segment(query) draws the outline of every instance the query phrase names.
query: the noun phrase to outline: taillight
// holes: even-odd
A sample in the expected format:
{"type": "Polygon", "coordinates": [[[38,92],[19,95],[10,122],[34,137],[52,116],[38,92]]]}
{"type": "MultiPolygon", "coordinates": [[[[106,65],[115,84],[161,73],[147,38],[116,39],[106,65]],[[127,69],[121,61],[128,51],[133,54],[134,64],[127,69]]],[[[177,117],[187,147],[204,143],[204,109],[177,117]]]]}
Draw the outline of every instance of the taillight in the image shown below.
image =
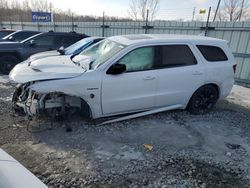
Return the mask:
{"type": "Polygon", "coordinates": [[[237,65],[236,63],[234,66],[233,64],[233,69],[234,73],[236,73],[236,69],[237,65]]]}

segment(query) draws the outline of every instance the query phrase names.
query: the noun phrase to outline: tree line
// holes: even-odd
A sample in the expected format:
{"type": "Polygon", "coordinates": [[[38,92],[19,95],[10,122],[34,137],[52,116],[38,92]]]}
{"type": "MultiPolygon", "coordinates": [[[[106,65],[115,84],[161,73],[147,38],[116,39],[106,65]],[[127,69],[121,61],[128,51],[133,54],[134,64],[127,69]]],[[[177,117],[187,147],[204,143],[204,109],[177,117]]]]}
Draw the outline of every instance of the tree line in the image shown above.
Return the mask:
{"type": "MultiPolygon", "coordinates": [[[[49,0],[21,0],[23,1],[15,0],[0,0],[0,21],[25,22],[32,22],[32,11],[47,12],[52,12],[54,21],[59,22],[65,22],[92,21],[102,21],[104,17],[100,16],[96,16],[82,15],[75,14],[70,8],[66,11],[61,10],[55,7],[53,3],[49,0]]],[[[105,15],[105,20],[108,21],[143,21],[147,20],[150,21],[155,20],[156,16],[160,19],[159,10],[161,0],[129,0],[128,18],[112,17],[105,15]]],[[[250,0],[216,0],[219,2],[217,8],[219,9],[212,11],[212,16],[216,14],[216,21],[250,21],[250,0]]],[[[199,14],[195,20],[199,20],[199,14]]]]}
{"type": "MultiPolygon", "coordinates": [[[[24,0],[20,2],[19,0],[0,0],[0,21],[24,22],[31,22],[32,20],[32,11],[45,12],[52,12],[54,21],[59,22],[72,22],[72,19],[74,22],[81,21],[102,21],[103,17],[100,16],[82,15],[75,14],[70,8],[66,11],[61,10],[57,8],[56,9],[54,5],[51,1],[45,0],[24,0]]],[[[129,18],[121,18],[115,17],[105,16],[105,20],[120,21],[127,21],[132,20],[129,18]]]]}

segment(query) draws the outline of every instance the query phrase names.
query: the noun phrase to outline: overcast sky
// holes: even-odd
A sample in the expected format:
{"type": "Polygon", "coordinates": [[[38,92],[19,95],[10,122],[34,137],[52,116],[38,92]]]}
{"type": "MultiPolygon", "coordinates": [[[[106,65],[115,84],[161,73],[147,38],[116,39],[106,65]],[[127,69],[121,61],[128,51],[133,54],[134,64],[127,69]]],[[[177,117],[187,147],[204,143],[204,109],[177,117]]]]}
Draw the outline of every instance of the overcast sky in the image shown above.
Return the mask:
{"type": "MultiPolygon", "coordinates": [[[[130,0],[51,0],[56,8],[60,8],[61,9],[66,10],[70,9],[78,14],[89,15],[94,15],[101,16],[103,11],[107,14],[111,16],[128,17],[128,13],[129,5],[130,0]]],[[[215,10],[218,0],[160,0],[160,6],[159,11],[157,17],[165,19],[191,19],[192,17],[193,8],[196,7],[196,14],[198,14],[198,10],[202,8],[207,8],[211,5],[215,10]]]]}

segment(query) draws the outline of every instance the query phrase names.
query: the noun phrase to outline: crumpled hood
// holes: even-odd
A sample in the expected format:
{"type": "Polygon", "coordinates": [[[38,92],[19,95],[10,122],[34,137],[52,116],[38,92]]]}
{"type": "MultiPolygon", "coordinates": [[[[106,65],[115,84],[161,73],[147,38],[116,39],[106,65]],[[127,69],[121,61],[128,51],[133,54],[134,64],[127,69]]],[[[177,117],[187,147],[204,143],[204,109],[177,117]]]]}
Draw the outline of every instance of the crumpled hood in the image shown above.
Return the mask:
{"type": "Polygon", "coordinates": [[[33,62],[31,61],[33,61],[47,57],[55,56],[59,56],[61,54],[56,50],[52,50],[54,51],[49,51],[37,53],[31,56],[30,55],[29,61],[33,62]]]}
{"type": "Polygon", "coordinates": [[[10,79],[18,83],[24,83],[34,81],[44,80],[57,79],[62,79],[75,77],[80,75],[86,71],[86,70],[72,62],[70,56],[66,55],[62,56],[55,56],[39,59],[34,61],[30,63],[30,66],[28,61],[25,61],[15,66],[9,75],[10,79]]]}

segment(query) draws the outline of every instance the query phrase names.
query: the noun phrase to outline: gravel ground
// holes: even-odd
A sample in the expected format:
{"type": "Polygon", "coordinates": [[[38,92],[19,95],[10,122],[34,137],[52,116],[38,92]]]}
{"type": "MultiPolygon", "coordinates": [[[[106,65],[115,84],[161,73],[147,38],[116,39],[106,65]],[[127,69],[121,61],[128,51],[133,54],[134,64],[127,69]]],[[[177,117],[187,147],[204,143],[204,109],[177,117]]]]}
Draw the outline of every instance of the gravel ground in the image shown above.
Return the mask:
{"type": "MultiPolygon", "coordinates": [[[[71,124],[73,131],[69,133],[65,132],[65,128],[57,122],[51,130],[45,130],[37,132],[27,132],[26,121],[12,113],[11,106],[11,95],[15,88],[4,79],[0,80],[0,147],[6,151],[20,162],[47,185],[52,188],[57,187],[115,187],[149,187],[199,187],[203,188],[208,187],[238,187],[242,188],[250,186],[250,90],[239,86],[235,86],[230,96],[218,103],[213,111],[206,115],[192,115],[185,111],[171,111],[107,125],[99,126],[89,122],[72,120],[71,124]]],[[[48,127],[44,124],[40,129],[48,127]]]]}

